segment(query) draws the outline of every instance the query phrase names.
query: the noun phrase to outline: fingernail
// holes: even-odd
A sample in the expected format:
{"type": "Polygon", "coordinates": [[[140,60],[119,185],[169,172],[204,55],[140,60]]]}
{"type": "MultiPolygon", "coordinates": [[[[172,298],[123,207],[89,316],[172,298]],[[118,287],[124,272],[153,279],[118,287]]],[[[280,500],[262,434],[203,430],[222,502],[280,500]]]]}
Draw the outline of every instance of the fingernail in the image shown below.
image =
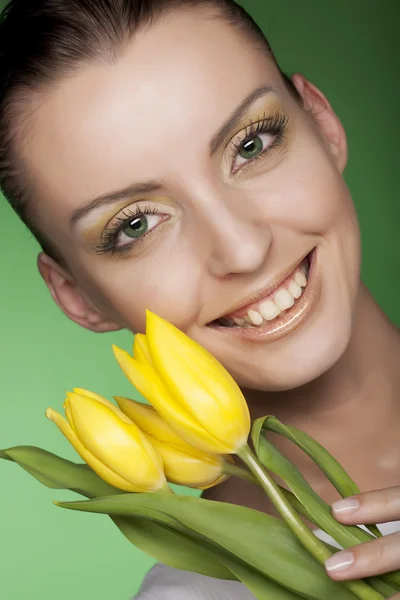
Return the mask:
{"type": "Polygon", "coordinates": [[[332,505],[332,509],[335,513],[340,514],[350,515],[357,511],[360,507],[360,503],[358,499],[354,498],[347,498],[342,500],[334,502],[332,505]]]}
{"type": "Polygon", "coordinates": [[[349,552],[340,552],[335,554],[331,557],[325,562],[325,567],[328,572],[333,572],[342,571],[348,568],[353,565],[354,561],[355,561],[353,553],[349,552]]]}

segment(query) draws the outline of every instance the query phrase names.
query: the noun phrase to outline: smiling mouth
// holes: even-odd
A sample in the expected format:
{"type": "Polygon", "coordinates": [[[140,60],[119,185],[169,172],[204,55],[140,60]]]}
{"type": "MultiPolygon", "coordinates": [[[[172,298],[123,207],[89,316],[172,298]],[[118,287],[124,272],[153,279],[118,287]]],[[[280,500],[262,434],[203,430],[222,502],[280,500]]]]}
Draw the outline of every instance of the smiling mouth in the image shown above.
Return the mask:
{"type": "Polygon", "coordinates": [[[208,324],[212,328],[238,335],[251,339],[262,338],[263,340],[267,338],[276,339],[285,335],[300,325],[309,314],[318,294],[319,288],[319,277],[317,277],[315,261],[316,248],[314,248],[278,286],[253,302],[219,318],[208,324]]]}

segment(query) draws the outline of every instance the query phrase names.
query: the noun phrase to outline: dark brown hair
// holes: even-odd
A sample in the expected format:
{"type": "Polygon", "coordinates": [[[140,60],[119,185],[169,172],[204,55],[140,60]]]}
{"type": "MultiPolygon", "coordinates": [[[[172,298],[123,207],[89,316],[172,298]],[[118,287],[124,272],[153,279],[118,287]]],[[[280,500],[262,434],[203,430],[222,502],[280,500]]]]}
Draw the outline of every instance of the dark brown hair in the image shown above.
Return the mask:
{"type": "MultiPolygon", "coordinates": [[[[0,17],[0,187],[10,204],[36,237],[45,252],[60,260],[54,249],[49,246],[45,235],[32,225],[33,208],[32,195],[33,185],[29,185],[28,177],[19,161],[16,139],[24,130],[27,109],[34,93],[76,68],[81,62],[94,60],[115,61],[122,46],[139,31],[150,26],[164,15],[176,9],[205,8],[213,18],[219,18],[242,31],[275,60],[269,44],[262,31],[247,12],[233,0],[10,0],[0,17]]],[[[296,92],[291,80],[281,73],[292,93],[296,92]]]]}

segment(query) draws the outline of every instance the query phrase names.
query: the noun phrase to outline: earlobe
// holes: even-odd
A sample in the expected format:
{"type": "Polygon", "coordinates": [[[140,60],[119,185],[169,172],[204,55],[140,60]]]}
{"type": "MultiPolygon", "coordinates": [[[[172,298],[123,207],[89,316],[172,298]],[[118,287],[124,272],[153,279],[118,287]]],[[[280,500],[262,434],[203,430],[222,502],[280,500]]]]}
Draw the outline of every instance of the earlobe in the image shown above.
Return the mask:
{"type": "Polygon", "coordinates": [[[122,327],[113,322],[108,320],[95,308],[90,303],[84,296],[81,290],[66,270],[50,257],[43,253],[39,253],[37,264],[39,271],[49,290],[55,302],[67,317],[79,325],[94,332],[102,333],[121,329],[122,327]]]}
{"type": "Polygon", "coordinates": [[[303,106],[313,119],[317,126],[328,148],[336,163],[338,169],[342,173],[346,167],[348,155],[346,135],[342,125],[327,99],[321,91],[304,77],[300,74],[295,74],[292,79],[295,86],[303,101],[303,106]]]}

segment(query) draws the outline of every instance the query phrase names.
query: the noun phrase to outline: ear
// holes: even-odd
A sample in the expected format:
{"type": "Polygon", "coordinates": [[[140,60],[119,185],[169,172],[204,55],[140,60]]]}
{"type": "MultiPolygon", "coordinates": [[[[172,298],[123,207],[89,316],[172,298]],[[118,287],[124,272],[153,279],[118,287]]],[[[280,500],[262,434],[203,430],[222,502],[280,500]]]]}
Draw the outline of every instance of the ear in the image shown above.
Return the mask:
{"type": "Polygon", "coordinates": [[[292,80],[303,101],[304,109],[311,114],[333,157],[340,172],[343,172],[347,164],[348,154],[346,135],[342,125],[323,93],[304,77],[300,74],[295,74],[292,80]]]}
{"type": "Polygon", "coordinates": [[[79,325],[92,331],[100,333],[119,330],[122,327],[113,322],[106,319],[84,296],[82,291],[68,273],[55,261],[50,256],[40,252],[37,263],[39,271],[49,290],[54,300],[67,317],[79,325]]]}

